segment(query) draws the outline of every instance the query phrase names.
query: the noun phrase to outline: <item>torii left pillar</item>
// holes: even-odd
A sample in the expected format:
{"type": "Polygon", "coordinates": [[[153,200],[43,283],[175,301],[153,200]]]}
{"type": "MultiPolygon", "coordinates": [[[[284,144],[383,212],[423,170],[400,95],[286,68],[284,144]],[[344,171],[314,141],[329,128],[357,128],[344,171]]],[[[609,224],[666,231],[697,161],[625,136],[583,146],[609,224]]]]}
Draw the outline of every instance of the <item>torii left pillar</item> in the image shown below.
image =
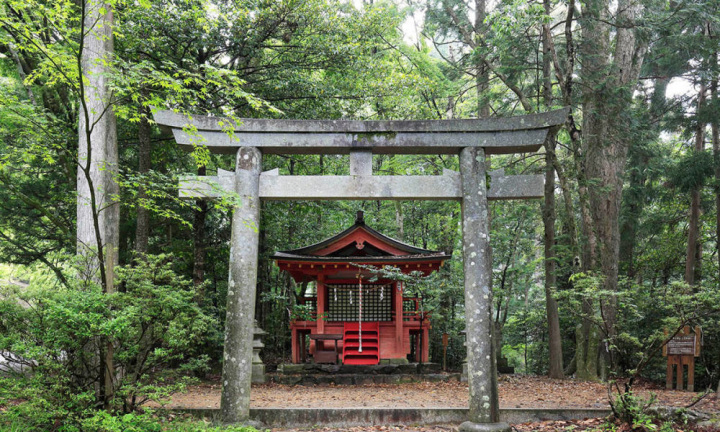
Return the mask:
{"type": "Polygon", "coordinates": [[[256,147],[240,147],[237,152],[234,189],[240,200],[233,212],[230,254],[230,264],[225,329],[222,379],[221,414],[223,423],[249,423],[250,392],[251,388],[253,340],[259,242],[260,207],[259,186],[259,177],[261,172],[262,156],[256,147]]]}

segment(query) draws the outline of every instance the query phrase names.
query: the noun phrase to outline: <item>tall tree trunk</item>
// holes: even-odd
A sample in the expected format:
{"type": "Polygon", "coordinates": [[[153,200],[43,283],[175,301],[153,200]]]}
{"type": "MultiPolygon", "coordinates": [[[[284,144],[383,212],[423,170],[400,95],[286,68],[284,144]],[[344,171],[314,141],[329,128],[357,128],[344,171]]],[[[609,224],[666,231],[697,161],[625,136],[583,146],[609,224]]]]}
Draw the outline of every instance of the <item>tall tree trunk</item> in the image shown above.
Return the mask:
{"type": "MultiPolygon", "coordinates": [[[[116,120],[112,106],[112,93],[108,85],[107,64],[111,62],[114,51],[113,38],[113,14],[111,6],[102,2],[81,1],[82,16],[80,57],[81,77],[79,81],[81,100],[79,118],[79,145],[77,183],[77,237],[78,253],[85,257],[86,277],[99,282],[104,292],[109,293],[114,291],[114,267],[117,262],[117,250],[119,238],[119,204],[113,199],[120,192],[116,181],[118,158],[116,120]]],[[[97,346],[100,386],[97,399],[107,406],[114,393],[113,346],[111,341],[97,341],[97,346]]]]}
{"type": "MultiPolygon", "coordinates": [[[[616,19],[618,25],[614,29],[614,41],[610,41],[611,29],[608,24],[610,17],[608,3],[600,0],[586,1],[583,9],[581,54],[583,61],[582,76],[586,90],[583,95],[583,131],[587,179],[595,184],[589,189],[590,209],[598,242],[599,262],[604,281],[603,290],[610,295],[601,296],[600,303],[604,337],[610,341],[610,347],[617,334],[616,324],[618,280],[619,260],[619,217],[623,177],[630,139],[629,109],[646,48],[636,39],[634,22],[641,6],[632,0],[618,0],[616,19]]],[[[608,353],[608,364],[615,368],[614,349],[608,353]]]]}
{"type": "MultiPolygon", "coordinates": [[[[637,144],[630,151],[630,165],[632,169],[629,175],[629,186],[623,199],[622,208],[623,219],[620,229],[620,262],[621,270],[630,278],[634,278],[636,271],[634,259],[634,255],[640,218],[644,210],[647,196],[645,185],[647,179],[646,170],[649,158],[637,144]]],[[[654,89],[650,104],[648,124],[657,124],[666,111],[666,99],[665,94],[670,78],[662,77],[656,79],[654,83],[654,89]]],[[[654,70],[654,75],[662,75],[664,71],[660,70],[654,70]]],[[[656,129],[653,135],[658,136],[660,131],[656,129]]]]}
{"type": "Polygon", "coordinates": [[[105,255],[112,249],[117,250],[119,235],[119,204],[113,200],[120,190],[116,181],[118,158],[116,121],[112,106],[112,96],[107,80],[105,62],[109,61],[113,54],[113,38],[112,34],[113,18],[112,9],[106,4],[90,2],[83,2],[84,9],[84,39],[81,64],[84,81],[81,92],[84,100],[79,115],[79,160],[77,178],[77,231],[78,253],[94,256],[89,261],[96,279],[101,281],[105,290],[110,290],[111,281],[106,279],[105,274],[112,266],[112,262],[105,263],[105,255]],[[107,12],[103,15],[99,14],[101,9],[107,12]]]}
{"type": "MultiPolygon", "coordinates": [[[[208,210],[208,202],[199,198],[196,202],[197,209],[194,211],[193,232],[193,244],[194,248],[193,258],[193,281],[195,288],[195,299],[198,304],[202,304],[205,296],[204,282],[205,270],[206,246],[206,231],[205,226],[208,210]]],[[[206,167],[202,166],[198,168],[198,176],[202,176],[206,175],[206,167]]]]}
{"type": "MultiPolygon", "coordinates": [[[[476,86],[478,106],[478,118],[489,118],[491,113],[490,104],[486,94],[489,88],[489,70],[483,58],[478,58],[475,60],[476,68],[476,86]]],[[[486,17],[486,0],[475,0],[475,14],[474,31],[477,40],[477,35],[482,35],[484,40],[485,28],[484,21],[486,17]]]]}
{"type": "MultiPolygon", "coordinates": [[[[687,248],[686,253],[685,282],[689,285],[695,285],[698,268],[700,263],[698,257],[700,225],[700,204],[701,192],[698,187],[691,192],[691,200],[687,248]]],[[[696,114],[698,119],[696,126],[694,152],[704,151],[705,131],[705,123],[701,121],[702,111],[704,110],[707,88],[705,81],[702,81],[700,87],[697,103],[696,114]]]]}
{"type": "Polygon", "coordinates": [[[395,215],[398,232],[398,239],[404,242],[404,219],[402,205],[402,201],[394,201],[395,211],[395,215]]]}
{"type": "MultiPolygon", "coordinates": [[[[137,219],[136,224],[135,249],[138,254],[146,254],[148,250],[150,223],[150,217],[149,210],[143,205],[143,201],[148,198],[145,188],[141,186],[138,193],[137,219]]],[[[140,175],[145,175],[150,171],[151,165],[151,127],[148,118],[149,112],[146,108],[142,108],[142,114],[140,122],[138,126],[138,140],[139,144],[138,157],[139,161],[138,168],[140,175]]]]}
{"type": "Polygon", "coordinates": [[[643,208],[643,203],[645,196],[643,189],[646,179],[644,173],[644,157],[631,149],[630,156],[632,171],[629,175],[629,186],[622,201],[622,213],[624,216],[620,228],[620,238],[619,255],[620,265],[623,271],[630,279],[635,275],[634,255],[635,247],[640,216],[643,208]]]}
{"type": "MultiPolygon", "coordinates": [[[[545,161],[546,165],[545,174],[544,204],[542,213],[544,228],[545,280],[546,314],[548,329],[549,353],[549,368],[548,375],[552,378],[563,378],[562,344],[560,330],[558,303],[554,296],[557,278],[556,270],[555,235],[556,212],[555,201],[555,175],[554,164],[556,147],[555,142],[557,132],[553,130],[546,138],[545,146],[546,150],[545,161]]],[[[544,29],[543,34],[543,98],[546,106],[552,107],[552,83],[550,33],[549,29],[544,29]]],[[[550,0],[544,0],[543,4],[547,15],[551,12],[550,0]]]]}
{"type": "Polygon", "coordinates": [[[261,201],[260,206],[260,211],[261,217],[259,231],[259,245],[258,284],[255,309],[256,313],[256,319],[262,328],[266,328],[265,319],[268,313],[269,302],[263,300],[267,292],[269,292],[271,284],[271,273],[270,268],[272,265],[268,258],[267,249],[267,230],[266,223],[262,216],[265,212],[267,202],[261,201]]]}
{"type": "MultiPolygon", "coordinates": [[[[716,254],[718,261],[718,274],[720,277],[720,127],[717,114],[711,118],[711,133],[714,159],[715,163],[715,171],[714,169],[716,187],[715,190],[716,212],[716,254]]],[[[717,107],[720,100],[718,97],[718,80],[717,76],[711,82],[711,98],[713,107],[717,107]]],[[[717,61],[718,53],[716,52],[714,56],[715,61],[717,61]]],[[[720,382],[718,388],[718,397],[720,397],[720,382]]]]}
{"type": "Polygon", "coordinates": [[[563,378],[562,345],[560,330],[558,303],[554,296],[556,289],[556,279],[555,228],[556,215],[555,208],[555,173],[553,167],[551,153],[555,151],[554,134],[549,134],[546,144],[546,166],[545,189],[545,200],[543,208],[545,267],[545,284],[546,314],[548,326],[549,352],[549,377],[554,378],[563,378]]]}
{"type": "Polygon", "coordinates": [[[9,52],[14,61],[15,61],[19,76],[26,90],[29,99],[33,105],[37,106],[37,101],[31,86],[26,84],[27,75],[23,66],[23,63],[17,51],[12,43],[7,45],[7,47],[9,52]]]}
{"type": "MultiPolygon", "coordinates": [[[[570,234],[570,247],[573,257],[572,269],[586,272],[594,268],[597,260],[597,242],[590,209],[589,188],[587,179],[584,142],[581,138],[581,131],[577,129],[572,111],[565,123],[571,142],[570,144],[574,171],[577,180],[580,217],[580,241],[578,239],[575,225],[571,191],[561,165],[555,155],[553,163],[561,185],[568,219],[567,228],[570,234]]],[[[565,57],[562,65],[550,33],[550,26],[546,25],[543,30],[543,41],[549,49],[564,104],[568,106],[577,105],[574,93],[575,55],[575,47],[573,27],[576,11],[575,0],[569,0],[564,28],[565,40],[565,57]]],[[[576,332],[576,352],[568,372],[575,371],[578,378],[589,380],[597,379],[596,363],[593,362],[594,354],[597,350],[592,341],[594,307],[591,300],[585,299],[582,303],[582,311],[583,319],[576,332]]],[[[594,37],[603,36],[583,29],[583,33],[594,37]]]]}

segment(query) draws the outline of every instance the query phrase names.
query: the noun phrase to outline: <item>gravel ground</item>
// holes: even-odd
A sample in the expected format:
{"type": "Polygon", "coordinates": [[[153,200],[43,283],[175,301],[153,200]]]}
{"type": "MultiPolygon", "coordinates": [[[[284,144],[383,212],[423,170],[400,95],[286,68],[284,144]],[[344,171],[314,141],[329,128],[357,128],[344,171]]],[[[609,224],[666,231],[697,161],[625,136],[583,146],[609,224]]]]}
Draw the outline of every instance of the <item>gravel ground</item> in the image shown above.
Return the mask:
{"type": "MultiPolygon", "coordinates": [[[[315,407],[334,408],[364,407],[369,408],[460,408],[468,406],[468,391],[466,383],[445,382],[439,383],[389,384],[353,386],[292,386],[269,384],[253,386],[251,397],[251,408],[311,408],[315,407]]],[[[521,376],[501,376],[499,384],[500,408],[608,408],[608,386],[603,384],[573,380],[555,380],[543,377],[521,376]]],[[[165,407],[171,408],[219,408],[220,398],[220,383],[211,382],[191,387],[187,393],[174,395],[165,407]]],[[[657,394],[657,405],[687,406],[697,398],[698,393],[665,390],[649,384],[635,385],[636,394],[647,397],[652,393],[657,394]]],[[[693,408],[702,410],[720,412],[720,401],[708,396],[693,408]]]]}

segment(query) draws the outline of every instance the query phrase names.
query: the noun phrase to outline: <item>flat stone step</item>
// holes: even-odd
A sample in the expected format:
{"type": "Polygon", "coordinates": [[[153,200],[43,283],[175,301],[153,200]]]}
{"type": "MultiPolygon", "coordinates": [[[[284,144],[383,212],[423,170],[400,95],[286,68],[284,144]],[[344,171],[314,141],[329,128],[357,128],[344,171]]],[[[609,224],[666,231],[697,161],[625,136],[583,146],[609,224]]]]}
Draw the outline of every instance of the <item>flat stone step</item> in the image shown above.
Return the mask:
{"type": "Polygon", "coordinates": [[[437,382],[460,381],[460,373],[444,374],[442,373],[432,374],[338,374],[299,374],[295,375],[277,374],[268,374],[267,378],[269,382],[287,385],[354,385],[377,384],[398,384],[420,382],[437,382]]]}
{"type": "MultiPolygon", "coordinates": [[[[348,408],[294,408],[290,409],[272,408],[250,409],[250,416],[253,420],[262,422],[265,426],[274,428],[323,426],[324,427],[349,427],[373,425],[400,425],[415,424],[420,425],[443,424],[458,424],[468,419],[467,408],[348,408]]],[[[518,409],[500,409],[500,421],[513,424],[544,421],[573,420],[608,417],[610,409],[518,409]]],[[[171,411],[186,413],[201,418],[219,420],[220,409],[175,409],[171,411]]]]}
{"type": "Polygon", "coordinates": [[[406,374],[437,374],[441,372],[441,366],[436,363],[410,363],[406,364],[389,364],[367,365],[342,365],[320,364],[282,364],[278,366],[278,374],[291,375],[300,375],[309,374],[313,375],[330,374],[356,374],[379,375],[406,374]]]}

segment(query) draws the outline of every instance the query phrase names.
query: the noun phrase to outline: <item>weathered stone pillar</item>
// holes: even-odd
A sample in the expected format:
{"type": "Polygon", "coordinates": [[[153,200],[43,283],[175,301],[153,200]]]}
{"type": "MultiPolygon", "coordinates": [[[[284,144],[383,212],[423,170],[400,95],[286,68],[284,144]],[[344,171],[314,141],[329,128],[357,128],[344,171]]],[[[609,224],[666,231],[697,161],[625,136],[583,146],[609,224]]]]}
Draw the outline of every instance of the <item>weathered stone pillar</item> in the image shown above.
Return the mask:
{"type": "Polygon", "coordinates": [[[260,151],[253,147],[240,147],[237,153],[234,190],[239,196],[239,202],[233,213],[230,255],[230,264],[223,359],[221,409],[223,423],[248,423],[249,415],[252,369],[253,337],[259,243],[260,204],[259,193],[259,180],[262,157],[260,151]]]}
{"type": "Polygon", "coordinates": [[[489,249],[489,226],[484,148],[463,148],[460,154],[460,164],[462,188],[463,248],[465,284],[465,313],[467,336],[469,403],[469,420],[460,425],[459,431],[510,432],[509,424],[499,423],[499,406],[497,390],[497,377],[492,339],[492,321],[491,316],[492,294],[491,288],[492,274],[492,264],[489,249]]]}

